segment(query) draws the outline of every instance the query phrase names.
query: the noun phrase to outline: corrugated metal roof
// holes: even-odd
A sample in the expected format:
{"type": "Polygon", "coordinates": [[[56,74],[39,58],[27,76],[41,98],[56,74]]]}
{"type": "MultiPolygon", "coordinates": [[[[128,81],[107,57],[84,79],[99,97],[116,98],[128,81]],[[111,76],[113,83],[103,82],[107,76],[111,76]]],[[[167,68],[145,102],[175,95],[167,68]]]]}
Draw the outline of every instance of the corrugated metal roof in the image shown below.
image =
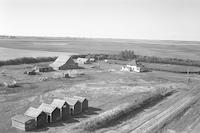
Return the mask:
{"type": "Polygon", "coordinates": [[[49,104],[43,103],[38,107],[38,108],[45,112],[50,113],[51,113],[57,108],[54,106],[49,104]]]}
{"type": "Polygon", "coordinates": [[[65,100],[55,99],[54,99],[52,103],[50,104],[59,108],[62,108],[66,101],[65,100]]]}
{"type": "Polygon", "coordinates": [[[34,118],[32,118],[32,117],[20,114],[21,115],[16,115],[10,119],[23,123],[25,123],[30,120],[34,120],[34,118]]]}
{"type": "Polygon", "coordinates": [[[43,112],[41,109],[37,109],[37,108],[30,107],[24,114],[25,115],[36,118],[43,112]]]}
{"type": "Polygon", "coordinates": [[[51,64],[50,65],[51,67],[56,68],[57,68],[64,65],[71,57],[72,56],[60,56],[51,64]]]}
{"type": "Polygon", "coordinates": [[[64,100],[70,105],[74,106],[79,100],[78,99],[65,97],[64,100]]]}
{"type": "Polygon", "coordinates": [[[81,102],[85,101],[83,100],[88,100],[84,97],[76,96],[72,97],[80,101],[81,102]]]}

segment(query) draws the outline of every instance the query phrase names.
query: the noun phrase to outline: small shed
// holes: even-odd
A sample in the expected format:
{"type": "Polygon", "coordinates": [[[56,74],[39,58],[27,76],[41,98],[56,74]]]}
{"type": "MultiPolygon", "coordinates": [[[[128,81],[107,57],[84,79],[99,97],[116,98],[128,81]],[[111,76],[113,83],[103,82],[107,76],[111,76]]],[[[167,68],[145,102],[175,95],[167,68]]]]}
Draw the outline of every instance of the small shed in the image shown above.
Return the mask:
{"type": "Polygon", "coordinates": [[[90,62],[88,58],[77,58],[77,63],[82,64],[89,64],[90,62]]]}
{"type": "Polygon", "coordinates": [[[75,62],[72,58],[71,56],[59,56],[51,65],[50,63],[50,67],[51,67],[55,70],[62,70],[73,69],[77,69],[78,67],[78,63],[75,63],[75,62]]]}
{"type": "Polygon", "coordinates": [[[52,123],[56,122],[60,120],[60,109],[52,105],[44,103],[43,103],[37,108],[39,109],[46,113],[47,115],[47,121],[48,123],[52,123]]]}
{"type": "Polygon", "coordinates": [[[49,66],[38,66],[34,67],[34,70],[38,72],[49,72],[53,71],[53,68],[49,66]]]}
{"type": "Polygon", "coordinates": [[[24,114],[24,115],[29,116],[34,118],[36,122],[36,126],[39,127],[45,127],[43,126],[47,125],[47,114],[41,110],[36,108],[31,107],[27,109],[27,110],[24,114]]]}
{"type": "Polygon", "coordinates": [[[84,97],[76,96],[72,97],[80,101],[81,103],[81,110],[83,111],[87,109],[88,109],[88,100],[84,97]]]}
{"type": "Polygon", "coordinates": [[[69,104],[64,100],[56,99],[55,98],[51,104],[52,105],[60,109],[60,115],[61,119],[65,120],[70,117],[70,113],[69,104]]]}
{"type": "Polygon", "coordinates": [[[34,118],[27,116],[23,115],[19,114],[21,115],[15,115],[15,116],[11,118],[12,123],[12,127],[14,127],[24,131],[30,131],[34,129],[35,129],[36,125],[36,122],[34,118]]]}
{"type": "Polygon", "coordinates": [[[70,110],[71,115],[75,115],[81,113],[81,102],[78,100],[74,98],[69,98],[67,97],[63,99],[69,104],[70,110]]]}

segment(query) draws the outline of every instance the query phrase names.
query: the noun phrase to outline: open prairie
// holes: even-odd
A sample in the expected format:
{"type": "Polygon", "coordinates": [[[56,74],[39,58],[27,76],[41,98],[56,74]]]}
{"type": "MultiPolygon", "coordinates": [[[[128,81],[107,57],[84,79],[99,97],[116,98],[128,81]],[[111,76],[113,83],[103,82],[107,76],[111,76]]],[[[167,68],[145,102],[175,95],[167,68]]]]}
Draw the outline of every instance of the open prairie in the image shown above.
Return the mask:
{"type": "Polygon", "coordinates": [[[197,59],[197,61],[200,57],[200,51],[199,53],[200,46],[200,42],[178,41],[172,41],[142,40],[131,40],[109,39],[102,39],[68,38],[50,38],[28,37],[18,37],[20,38],[15,38],[11,39],[5,38],[0,39],[0,47],[16,49],[21,49],[41,51],[57,52],[78,53],[82,54],[83,53],[116,53],[122,50],[128,49],[129,50],[134,50],[136,54],[145,55],[164,57],[186,58],[193,59],[197,59]]]}
{"type": "MultiPolygon", "coordinates": [[[[51,133],[59,132],[61,131],[65,132],[75,125],[125,103],[131,103],[138,100],[141,97],[154,94],[157,90],[173,90],[175,94],[172,95],[163,100],[157,101],[131,112],[131,113],[122,118],[113,122],[102,128],[97,130],[96,132],[107,132],[111,131],[120,132],[127,127],[127,133],[133,131],[129,128],[135,125],[135,121],[143,122],[154,113],[163,116],[167,115],[162,113],[165,110],[169,112],[173,111],[171,106],[176,107],[180,107],[180,102],[185,102],[182,100],[189,100],[195,94],[185,96],[192,88],[199,85],[200,76],[196,74],[189,75],[169,72],[155,71],[141,73],[129,72],[124,72],[120,71],[122,65],[115,63],[107,63],[104,61],[97,61],[90,64],[81,64],[82,69],[68,70],[40,73],[37,75],[30,75],[24,74],[24,71],[29,71],[35,66],[48,65],[52,62],[3,66],[0,67],[0,133],[17,133],[15,132],[22,133],[24,132],[11,127],[11,118],[16,114],[23,114],[30,106],[37,107],[44,102],[51,103],[54,98],[59,98],[70,97],[77,95],[87,97],[89,101],[89,107],[87,111],[68,120],[59,122],[34,131],[32,132],[51,133]],[[12,88],[4,87],[3,82],[11,83],[14,79],[18,83],[18,87],[12,88]],[[64,73],[69,73],[73,75],[71,78],[58,77],[64,73]],[[178,101],[175,105],[172,104],[178,101]]],[[[0,60],[5,60],[18,57],[29,56],[39,57],[40,56],[57,56],[65,54],[100,53],[117,53],[124,49],[132,50],[141,55],[149,55],[163,57],[187,58],[199,60],[200,54],[200,42],[170,41],[160,41],[138,40],[90,39],[76,38],[48,38],[18,37],[20,38],[8,39],[0,39],[0,60]]],[[[182,131],[186,129],[200,116],[199,105],[200,101],[196,102],[185,116],[179,120],[180,116],[173,119],[172,123],[165,126],[166,130],[171,129],[178,131],[182,131]],[[183,121],[189,121],[185,124],[183,121]]],[[[170,69],[180,69],[182,68],[187,69],[187,67],[174,66],[170,66],[170,69]]],[[[194,70],[199,70],[199,67],[193,67],[194,70]]],[[[164,65],[158,65],[159,69],[164,65]]]]}

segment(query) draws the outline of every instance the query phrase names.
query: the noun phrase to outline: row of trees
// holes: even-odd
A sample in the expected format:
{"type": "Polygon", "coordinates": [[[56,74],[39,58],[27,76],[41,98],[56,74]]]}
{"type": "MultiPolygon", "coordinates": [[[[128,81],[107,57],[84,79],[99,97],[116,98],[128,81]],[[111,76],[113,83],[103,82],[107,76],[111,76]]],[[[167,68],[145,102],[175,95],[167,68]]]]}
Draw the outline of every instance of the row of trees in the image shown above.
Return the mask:
{"type": "Polygon", "coordinates": [[[39,57],[35,58],[31,57],[24,57],[20,58],[12,59],[4,61],[0,61],[0,66],[7,65],[11,65],[26,64],[35,63],[44,62],[48,62],[53,61],[58,57],[39,57]]]}

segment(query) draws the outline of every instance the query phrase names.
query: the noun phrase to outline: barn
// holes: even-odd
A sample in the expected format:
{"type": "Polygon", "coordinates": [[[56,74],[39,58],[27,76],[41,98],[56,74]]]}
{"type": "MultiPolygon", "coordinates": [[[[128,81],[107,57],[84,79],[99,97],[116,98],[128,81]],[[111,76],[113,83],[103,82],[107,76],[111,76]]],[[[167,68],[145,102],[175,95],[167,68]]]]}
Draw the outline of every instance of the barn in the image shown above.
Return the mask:
{"type": "Polygon", "coordinates": [[[87,109],[88,107],[88,100],[84,97],[76,96],[72,97],[80,101],[81,103],[81,110],[83,111],[87,109]]]}
{"type": "Polygon", "coordinates": [[[39,109],[46,113],[47,115],[47,121],[48,123],[52,123],[56,122],[60,120],[60,109],[56,107],[49,104],[43,103],[37,108],[39,109]]]}
{"type": "Polygon", "coordinates": [[[28,108],[26,112],[23,114],[30,117],[33,117],[34,118],[36,122],[36,126],[39,127],[45,127],[43,126],[47,125],[47,114],[41,110],[36,108],[31,107],[29,108],[28,108]]]}
{"type": "Polygon", "coordinates": [[[78,63],[75,63],[75,62],[72,58],[71,56],[59,56],[51,65],[50,63],[50,67],[51,67],[55,70],[62,70],[73,69],[77,69],[78,67],[78,63]]]}
{"type": "Polygon", "coordinates": [[[21,115],[15,115],[15,116],[11,118],[12,123],[12,127],[14,127],[24,131],[30,131],[34,129],[35,129],[36,125],[36,122],[34,118],[27,116],[23,115],[19,114],[21,115]]]}
{"type": "Polygon", "coordinates": [[[63,99],[69,104],[70,110],[71,115],[75,115],[81,113],[81,102],[78,100],[74,98],[69,98],[67,97],[63,99]]]}
{"type": "Polygon", "coordinates": [[[50,104],[60,109],[60,113],[61,115],[60,114],[61,119],[65,120],[70,117],[70,112],[69,105],[66,101],[58,99],[54,99],[52,103],[50,104]]]}

